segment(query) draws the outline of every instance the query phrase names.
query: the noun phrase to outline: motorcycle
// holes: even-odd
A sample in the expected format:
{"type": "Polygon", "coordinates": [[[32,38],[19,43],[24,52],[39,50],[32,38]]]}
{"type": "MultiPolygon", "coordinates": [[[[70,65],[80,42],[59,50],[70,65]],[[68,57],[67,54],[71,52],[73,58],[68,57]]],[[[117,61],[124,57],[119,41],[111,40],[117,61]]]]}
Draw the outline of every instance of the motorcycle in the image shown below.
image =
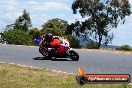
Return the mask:
{"type": "Polygon", "coordinates": [[[58,37],[54,36],[53,38],[53,42],[50,42],[51,47],[47,47],[43,46],[43,40],[40,40],[40,38],[36,39],[35,38],[35,42],[39,43],[39,52],[43,55],[45,59],[51,59],[52,57],[59,58],[69,58],[73,60],[74,61],[78,61],[79,60],[79,56],[77,52],[71,49],[73,48],[70,48],[70,44],[68,40],[61,37],[58,37]],[[58,41],[59,42],[54,42],[54,41],[58,41]]]}

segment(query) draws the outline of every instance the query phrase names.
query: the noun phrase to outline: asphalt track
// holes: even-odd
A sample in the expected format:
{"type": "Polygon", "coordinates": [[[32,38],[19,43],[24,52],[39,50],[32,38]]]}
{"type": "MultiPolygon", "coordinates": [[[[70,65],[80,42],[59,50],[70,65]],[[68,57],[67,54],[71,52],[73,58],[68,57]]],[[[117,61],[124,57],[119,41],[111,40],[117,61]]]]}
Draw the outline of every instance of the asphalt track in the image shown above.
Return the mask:
{"type": "Polygon", "coordinates": [[[85,69],[87,73],[92,74],[128,74],[132,75],[132,54],[121,53],[107,52],[101,52],[89,50],[79,49],[75,49],[75,51],[77,51],[80,57],[79,61],[73,61],[69,59],[61,58],[60,60],[60,58],[49,60],[42,60],[42,56],[38,51],[38,47],[19,46],[9,45],[4,45],[0,44],[0,62],[12,63],[24,65],[29,66],[44,68],[49,68],[47,69],[53,70],[65,72],[77,74],[77,71],[79,67],[81,67],[85,69]]]}

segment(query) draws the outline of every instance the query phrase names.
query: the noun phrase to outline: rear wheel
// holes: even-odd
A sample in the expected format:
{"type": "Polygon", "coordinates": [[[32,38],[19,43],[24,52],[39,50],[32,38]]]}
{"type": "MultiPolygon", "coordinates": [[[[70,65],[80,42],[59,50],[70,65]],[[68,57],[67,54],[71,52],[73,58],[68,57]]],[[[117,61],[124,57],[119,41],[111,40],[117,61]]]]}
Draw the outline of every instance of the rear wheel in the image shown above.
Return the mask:
{"type": "Polygon", "coordinates": [[[70,53],[70,59],[72,59],[74,61],[78,61],[79,60],[79,56],[78,53],[73,50],[71,50],[70,53]]]}

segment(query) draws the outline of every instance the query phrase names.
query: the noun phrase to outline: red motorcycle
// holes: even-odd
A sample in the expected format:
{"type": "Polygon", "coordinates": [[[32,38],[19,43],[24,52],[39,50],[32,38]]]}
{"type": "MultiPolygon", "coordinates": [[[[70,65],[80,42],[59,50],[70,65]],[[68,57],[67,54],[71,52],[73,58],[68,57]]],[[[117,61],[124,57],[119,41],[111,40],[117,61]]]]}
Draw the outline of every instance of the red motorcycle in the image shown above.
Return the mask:
{"type": "Polygon", "coordinates": [[[43,55],[45,59],[49,59],[50,58],[51,60],[52,57],[59,58],[69,58],[73,60],[74,61],[78,61],[79,60],[79,56],[77,52],[71,49],[70,46],[69,41],[61,37],[57,37],[55,36],[54,35],[53,40],[54,41],[50,42],[50,47],[48,47],[48,48],[42,45],[43,40],[41,40],[41,43],[39,45],[39,52],[43,55]]]}

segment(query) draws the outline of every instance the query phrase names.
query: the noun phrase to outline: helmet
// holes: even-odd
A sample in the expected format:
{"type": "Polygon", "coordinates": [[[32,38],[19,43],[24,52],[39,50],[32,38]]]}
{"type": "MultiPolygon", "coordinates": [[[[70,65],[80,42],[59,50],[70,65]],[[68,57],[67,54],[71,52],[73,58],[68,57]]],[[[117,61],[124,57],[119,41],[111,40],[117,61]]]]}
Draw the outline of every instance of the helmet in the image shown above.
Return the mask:
{"type": "Polygon", "coordinates": [[[49,33],[45,35],[45,40],[49,42],[51,42],[53,38],[53,37],[52,33],[49,33]]]}

